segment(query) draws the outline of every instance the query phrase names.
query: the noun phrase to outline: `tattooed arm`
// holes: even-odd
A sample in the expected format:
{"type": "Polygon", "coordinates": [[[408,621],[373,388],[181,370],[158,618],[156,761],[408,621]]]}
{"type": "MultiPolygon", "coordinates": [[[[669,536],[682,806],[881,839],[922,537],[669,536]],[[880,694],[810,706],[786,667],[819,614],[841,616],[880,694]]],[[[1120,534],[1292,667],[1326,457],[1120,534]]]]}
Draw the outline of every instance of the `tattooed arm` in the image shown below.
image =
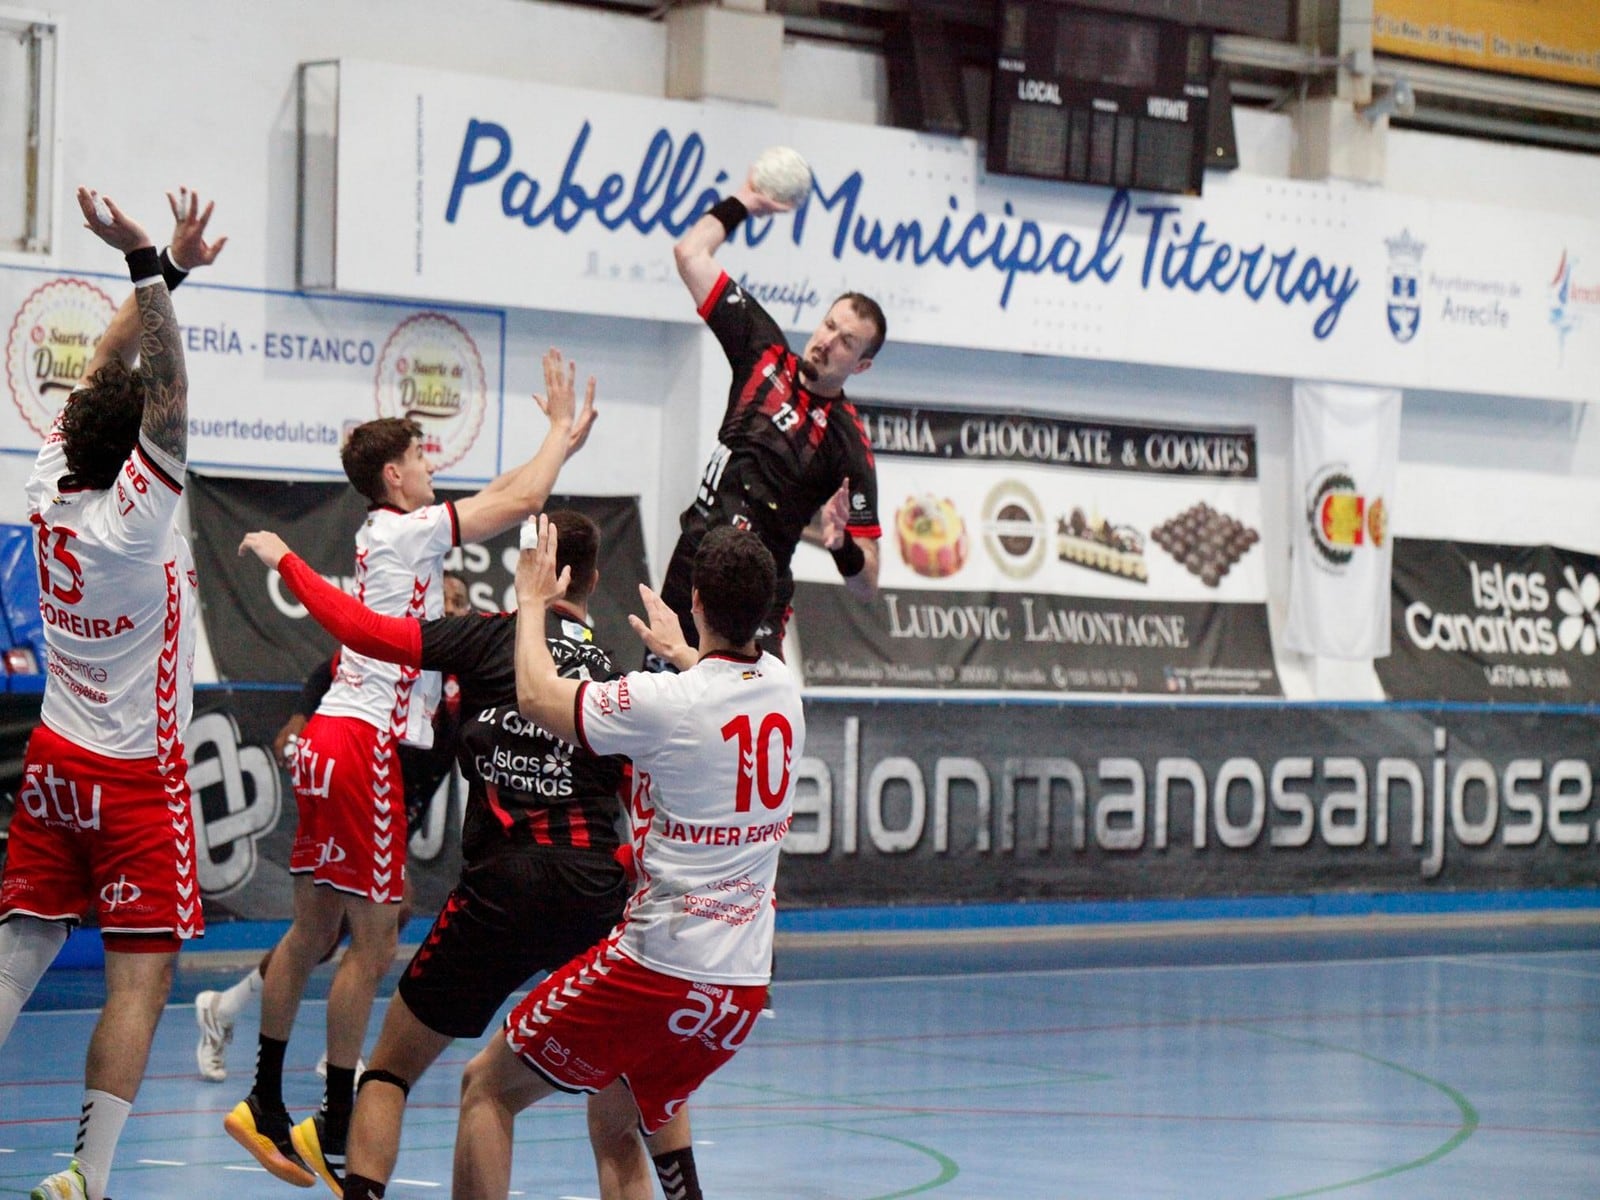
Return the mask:
{"type": "MultiPolygon", "coordinates": [[[[208,266],[215,261],[228,240],[225,236],[209,242],[205,236],[215,202],[209,202],[201,209],[198,193],[181,187],[176,194],[166,193],[174,219],[174,227],[170,244],[169,261],[180,273],[178,280],[200,266],[208,266]]],[[[118,310],[95,346],[95,352],[84,372],[85,379],[116,356],[130,367],[134,365],[139,347],[142,322],[137,295],[130,293],[118,310]]]]}
{"type": "Polygon", "coordinates": [[[152,284],[136,288],[141,320],[139,373],[145,378],[146,394],[141,430],[148,440],[179,463],[187,462],[187,396],[188,382],[179,329],[168,290],[160,279],[152,284]]]}
{"type": "MultiPolygon", "coordinates": [[[[141,429],[145,437],[178,462],[186,462],[187,440],[187,377],[179,330],[168,291],[156,265],[153,277],[137,281],[135,292],[139,315],[140,372],[146,384],[146,398],[141,429]]],[[[88,188],[79,188],[77,196],[87,229],[132,260],[142,252],[155,264],[154,245],[145,230],[111,201],[88,188]]]]}

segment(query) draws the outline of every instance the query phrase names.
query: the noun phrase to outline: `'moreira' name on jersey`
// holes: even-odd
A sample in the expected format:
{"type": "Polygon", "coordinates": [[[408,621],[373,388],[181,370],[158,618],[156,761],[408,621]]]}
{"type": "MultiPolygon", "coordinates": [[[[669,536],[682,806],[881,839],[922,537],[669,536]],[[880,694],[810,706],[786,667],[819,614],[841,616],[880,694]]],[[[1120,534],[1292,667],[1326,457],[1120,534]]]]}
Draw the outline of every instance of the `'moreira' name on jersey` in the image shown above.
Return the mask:
{"type": "Polygon", "coordinates": [[[125,614],[118,615],[114,622],[105,618],[88,618],[58,606],[47,600],[41,598],[40,605],[41,617],[46,623],[66,631],[78,637],[92,640],[112,637],[134,629],[135,625],[131,617],[125,614]]]}

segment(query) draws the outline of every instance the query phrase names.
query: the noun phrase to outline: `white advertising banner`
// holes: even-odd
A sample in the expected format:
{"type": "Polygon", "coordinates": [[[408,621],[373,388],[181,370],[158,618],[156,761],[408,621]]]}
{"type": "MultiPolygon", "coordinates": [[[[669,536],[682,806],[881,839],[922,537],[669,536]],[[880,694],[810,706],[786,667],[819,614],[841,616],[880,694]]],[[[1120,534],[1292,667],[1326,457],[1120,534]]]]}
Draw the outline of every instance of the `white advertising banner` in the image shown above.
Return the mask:
{"type": "Polygon", "coordinates": [[[1302,653],[1349,660],[1380,658],[1390,654],[1390,612],[1393,539],[1390,529],[1399,453],[1401,394],[1395,390],[1296,382],[1293,401],[1293,495],[1298,507],[1291,528],[1291,569],[1288,619],[1283,635],[1285,646],[1302,653]]]}
{"type": "MultiPolygon", "coordinates": [[[[347,427],[381,415],[417,418],[440,478],[491,478],[499,469],[504,313],[499,310],[389,303],[187,283],[175,295],[190,383],[189,461],[198,467],[342,474],[337,453],[347,427]]],[[[70,389],[76,385],[116,305],[129,290],[126,278],[0,267],[0,332],[4,332],[4,387],[11,403],[0,405],[0,448],[33,454],[70,389]]]]}
{"type": "Polygon", "coordinates": [[[797,213],[744,225],[718,257],[787,328],[809,330],[838,291],[861,289],[884,303],[893,340],[1395,386],[1588,401],[1600,392],[1600,226],[1546,213],[1435,201],[1340,183],[1307,183],[1211,173],[1201,198],[1153,196],[987,175],[975,142],[749,110],[345,60],[339,88],[335,280],[341,291],[692,322],[672,263],[671,244],[771,144],[793,144],[810,159],[817,187],[797,213]]]}
{"type": "Polygon", "coordinates": [[[1279,695],[1269,635],[1256,434],[1252,428],[1155,425],[1024,412],[1002,414],[872,403],[858,406],[875,452],[881,522],[879,601],[865,605],[846,595],[831,557],[807,544],[795,553],[797,639],[806,685],[978,689],[1070,693],[1279,695]]]}

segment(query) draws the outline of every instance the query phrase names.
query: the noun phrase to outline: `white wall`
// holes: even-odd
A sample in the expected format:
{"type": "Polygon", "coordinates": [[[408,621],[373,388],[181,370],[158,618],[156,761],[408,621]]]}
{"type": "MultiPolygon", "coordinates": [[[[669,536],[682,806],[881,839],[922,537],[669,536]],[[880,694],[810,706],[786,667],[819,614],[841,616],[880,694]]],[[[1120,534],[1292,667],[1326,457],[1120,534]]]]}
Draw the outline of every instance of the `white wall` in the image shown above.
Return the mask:
{"type": "MultiPolygon", "coordinates": [[[[231,245],[209,279],[244,287],[293,286],[296,64],[346,56],[652,95],[664,89],[666,46],[663,23],[525,0],[292,0],[221,6],[196,0],[59,0],[49,8],[61,21],[64,77],[64,177],[69,185],[87,181],[151,215],[162,190],[185,182],[214,197],[231,245]]],[[[727,372],[709,335],[694,326],[514,311],[507,322],[507,462],[534,449],[539,423],[517,421],[519,399],[538,389],[538,355],[557,344],[601,377],[603,414],[590,448],[562,478],[565,491],[640,495],[653,568],[658,574],[714,430],[727,372]]],[[[1593,550],[1600,524],[1600,430],[1581,405],[1417,392],[1406,397],[1397,532],[1514,541],[1559,540],[1593,550]],[[1505,504],[1486,480],[1515,480],[1536,504],[1505,504]]],[[[857,392],[862,397],[1258,426],[1268,518],[1263,532],[1274,617],[1283,616],[1287,582],[1289,381],[891,344],[857,392]]],[[[1600,159],[1406,132],[1390,133],[1387,188],[1592,218],[1600,184],[1600,159]]],[[[800,115],[873,123],[886,110],[883,64],[869,53],[791,41],[785,46],[782,109],[800,115]]],[[[1286,178],[1293,132],[1287,115],[1240,111],[1237,122],[1243,172],[1286,178]]],[[[56,263],[69,267],[105,267],[105,249],[69,221],[56,263]]],[[[0,458],[0,519],[17,520],[24,461],[0,458]]],[[[1310,664],[1282,664],[1291,693],[1310,689],[1310,664]]],[[[1360,681],[1332,685],[1357,694],[1370,685],[1360,681]]]]}
{"type": "MultiPolygon", "coordinates": [[[[659,23],[615,18],[569,6],[507,0],[294,0],[220,5],[202,0],[146,0],[112,5],[93,0],[59,0],[47,9],[61,20],[63,32],[65,177],[70,185],[87,180],[113,195],[159,197],[160,190],[184,181],[215,196],[234,239],[215,276],[216,281],[284,288],[293,284],[295,173],[295,71],[298,63],[357,55],[397,64],[456,69],[659,96],[665,80],[665,32],[659,23]]],[[[102,258],[88,234],[69,225],[62,261],[91,264],[102,258]]]]}

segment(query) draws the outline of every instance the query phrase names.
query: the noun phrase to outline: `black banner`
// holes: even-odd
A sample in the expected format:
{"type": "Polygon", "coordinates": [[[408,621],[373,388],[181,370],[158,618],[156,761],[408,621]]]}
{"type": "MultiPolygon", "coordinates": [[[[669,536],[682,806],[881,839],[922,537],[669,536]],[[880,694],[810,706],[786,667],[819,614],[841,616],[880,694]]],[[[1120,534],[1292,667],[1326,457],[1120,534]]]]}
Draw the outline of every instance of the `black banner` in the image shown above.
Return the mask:
{"type": "Polygon", "coordinates": [[[1086,469],[1195,478],[1257,479],[1256,442],[1253,430],[1168,425],[1159,427],[1035,413],[964,411],[870,402],[857,405],[876,455],[890,454],[945,463],[968,461],[1086,469]]]}
{"type": "Polygon", "coordinates": [[[982,593],[885,589],[876,604],[861,605],[838,586],[801,582],[796,591],[797,628],[805,681],[808,686],[952,688],[1100,693],[1269,696],[1281,695],[1261,605],[1105,598],[1006,592],[982,593]]]}
{"type": "Polygon", "coordinates": [[[1415,539],[1395,539],[1393,560],[1392,653],[1375,664],[1386,694],[1397,699],[1587,703],[1600,702],[1600,557],[1552,546],[1510,546],[1415,539]]]}
{"type": "MultiPolygon", "coordinates": [[[[890,904],[1371,892],[1519,890],[1594,887],[1600,880],[1600,800],[1594,792],[1600,714],[1221,704],[1061,704],[834,702],[808,701],[805,754],[796,765],[795,814],[780,875],[780,902],[795,907],[890,904]]],[[[270,760],[270,742],[295,698],[289,689],[200,688],[187,741],[196,811],[199,874],[209,920],[287,918],[292,910],[287,861],[296,818],[289,780],[270,760]]],[[[434,912],[459,873],[462,789],[450,779],[408,845],[419,915],[434,912]]],[[[20,770],[21,748],[37,716],[38,697],[0,697],[0,755],[20,770]]]]}
{"type": "Polygon", "coordinates": [[[808,702],[805,755],[797,766],[796,814],[780,875],[780,903],[798,906],[1045,899],[1190,897],[1343,891],[1496,890],[1594,886],[1600,877],[1600,802],[1594,791],[1600,714],[1504,713],[1252,705],[883,703],[808,702]]]}
{"type": "MultiPolygon", "coordinates": [[[[188,489],[202,614],[218,675],[224,681],[297,682],[333,651],[332,641],[310,620],[288,590],[252,556],[241,557],[235,552],[246,531],[272,529],[323,576],[352,584],[354,535],[365,515],[366,502],[347,484],[264,481],[191,475],[188,489]]],[[[636,498],[552,496],[546,509],[571,508],[588,514],[601,528],[600,584],[590,606],[600,644],[615,648],[624,664],[638,642],[625,617],[640,610],[637,584],[648,581],[642,529],[636,498]]],[[[513,529],[483,543],[469,543],[450,552],[445,567],[465,577],[474,607],[487,612],[513,608],[518,531],[513,529]]],[[[439,489],[438,500],[458,500],[472,493],[439,489]]]]}

